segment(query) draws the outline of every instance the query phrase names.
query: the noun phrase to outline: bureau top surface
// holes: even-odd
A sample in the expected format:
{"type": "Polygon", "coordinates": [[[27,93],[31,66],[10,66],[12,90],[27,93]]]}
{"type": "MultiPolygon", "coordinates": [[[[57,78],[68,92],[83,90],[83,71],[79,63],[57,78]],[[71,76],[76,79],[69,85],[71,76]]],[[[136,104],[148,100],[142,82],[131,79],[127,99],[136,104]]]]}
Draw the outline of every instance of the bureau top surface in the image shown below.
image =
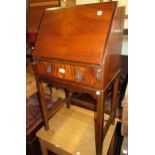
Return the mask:
{"type": "Polygon", "coordinates": [[[106,42],[116,5],[116,2],[109,2],[107,3],[101,3],[81,5],[72,7],[55,9],[49,9],[45,11],[40,27],[36,42],[34,51],[33,52],[33,56],[38,56],[46,58],[56,59],[60,60],[71,61],[86,63],[96,64],[100,64],[102,60],[104,54],[104,50],[106,46],[106,42]]]}

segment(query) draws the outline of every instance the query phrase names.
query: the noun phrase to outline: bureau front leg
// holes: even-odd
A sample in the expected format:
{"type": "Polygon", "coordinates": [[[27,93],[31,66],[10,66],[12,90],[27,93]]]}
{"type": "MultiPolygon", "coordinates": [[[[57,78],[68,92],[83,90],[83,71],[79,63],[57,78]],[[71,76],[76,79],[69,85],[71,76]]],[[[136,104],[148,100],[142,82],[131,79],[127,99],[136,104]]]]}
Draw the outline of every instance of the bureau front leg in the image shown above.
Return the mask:
{"type": "Polygon", "coordinates": [[[97,99],[97,104],[95,116],[95,134],[96,150],[96,155],[102,155],[103,138],[103,136],[104,132],[103,134],[104,119],[104,92],[100,92],[97,99]]]}
{"type": "Polygon", "coordinates": [[[49,129],[48,118],[48,113],[46,109],[46,104],[44,92],[43,88],[42,83],[37,77],[36,79],[36,83],[38,91],[39,97],[39,103],[42,116],[45,127],[45,130],[48,130],[49,129]]]}

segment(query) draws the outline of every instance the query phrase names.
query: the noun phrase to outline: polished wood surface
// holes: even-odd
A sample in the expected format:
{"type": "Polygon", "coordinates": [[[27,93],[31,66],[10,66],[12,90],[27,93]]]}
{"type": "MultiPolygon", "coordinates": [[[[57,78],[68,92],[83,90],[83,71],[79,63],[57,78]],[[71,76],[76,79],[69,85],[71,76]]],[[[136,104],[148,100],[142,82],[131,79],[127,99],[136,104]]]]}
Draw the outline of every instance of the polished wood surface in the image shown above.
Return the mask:
{"type": "MultiPolygon", "coordinates": [[[[116,106],[117,106],[118,84],[118,79],[120,72],[120,57],[121,51],[123,30],[124,8],[118,7],[116,2],[108,2],[106,3],[90,4],[58,9],[50,9],[45,12],[40,28],[33,53],[34,63],[35,61],[34,70],[38,84],[41,87],[40,83],[44,81],[53,86],[63,88],[71,93],[88,93],[95,99],[96,99],[94,119],[95,129],[96,155],[102,155],[102,144],[105,137],[112,122],[114,122],[116,106]],[[105,126],[104,122],[104,102],[108,89],[113,86],[112,107],[110,117],[105,126]]],[[[45,108],[44,97],[42,92],[42,88],[38,87],[40,94],[41,105],[43,113],[42,114],[45,122],[45,129],[49,129],[48,122],[47,112],[43,110],[45,108]]],[[[68,108],[70,107],[68,103],[68,108]]]]}
{"type": "Polygon", "coordinates": [[[34,57],[38,55],[42,57],[63,60],[88,63],[95,64],[100,64],[102,61],[108,35],[111,23],[112,16],[113,16],[116,5],[116,3],[107,3],[103,4],[85,5],[53,10],[46,10],[42,21],[37,39],[35,46],[35,49],[33,53],[34,57]],[[103,11],[101,16],[98,15],[98,11],[103,11]]]}
{"type": "Polygon", "coordinates": [[[82,84],[93,87],[96,87],[96,72],[94,68],[92,67],[86,67],[74,65],[52,62],[40,61],[37,66],[38,73],[41,75],[48,76],[50,78],[56,78],[73,82],[82,84]],[[48,72],[48,67],[50,67],[50,72],[48,72]]]}
{"type": "MultiPolygon", "coordinates": [[[[95,134],[94,123],[94,115],[93,111],[88,110],[75,106],[72,105],[70,109],[68,109],[64,106],[59,110],[53,118],[49,120],[49,124],[50,128],[47,132],[44,128],[42,128],[37,132],[37,136],[41,142],[41,146],[43,155],[47,155],[47,150],[50,150],[55,153],[59,155],[76,155],[77,152],[80,152],[80,155],[95,155],[95,137],[94,132],[95,134]]],[[[107,134],[103,143],[103,148],[102,155],[107,155],[112,138],[116,127],[117,121],[117,119],[114,124],[111,124],[107,134]]],[[[104,113],[105,123],[105,125],[109,117],[109,115],[105,114],[104,113]]]]}
{"type": "Polygon", "coordinates": [[[104,88],[110,83],[111,79],[115,76],[116,72],[120,69],[120,62],[122,48],[123,36],[123,28],[124,22],[123,17],[125,13],[125,8],[123,7],[118,7],[115,12],[113,19],[112,26],[111,24],[111,29],[109,34],[109,38],[108,39],[105,53],[103,61],[103,77],[104,81],[103,86],[104,88]]]}
{"type": "Polygon", "coordinates": [[[28,15],[27,26],[27,30],[30,34],[30,32],[37,33],[38,31],[42,16],[44,11],[47,7],[48,6],[42,6],[38,7],[30,7],[29,10],[28,15]]]}
{"type": "Polygon", "coordinates": [[[57,7],[61,6],[60,5],[60,0],[30,0],[29,9],[28,7],[27,23],[27,42],[30,43],[34,45],[36,38],[39,28],[43,14],[46,8],[57,7]]]}

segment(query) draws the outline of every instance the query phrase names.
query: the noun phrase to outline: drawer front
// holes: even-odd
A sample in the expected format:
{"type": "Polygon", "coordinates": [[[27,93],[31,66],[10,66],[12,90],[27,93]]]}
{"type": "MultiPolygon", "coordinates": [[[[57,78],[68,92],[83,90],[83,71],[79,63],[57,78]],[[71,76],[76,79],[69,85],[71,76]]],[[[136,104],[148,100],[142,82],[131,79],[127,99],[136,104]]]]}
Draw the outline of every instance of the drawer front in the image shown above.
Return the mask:
{"type": "Polygon", "coordinates": [[[74,65],[59,63],[53,62],[39,61],[37,67],[38,73],[41,75],[47,76],[51,78],[53,77],[54,78],[66,80],[73,82],[79,83],[82,84],[93,87],[97,86],[96,85],[96,72],[94,68],[92,67],[86,67],[74,65]]]}

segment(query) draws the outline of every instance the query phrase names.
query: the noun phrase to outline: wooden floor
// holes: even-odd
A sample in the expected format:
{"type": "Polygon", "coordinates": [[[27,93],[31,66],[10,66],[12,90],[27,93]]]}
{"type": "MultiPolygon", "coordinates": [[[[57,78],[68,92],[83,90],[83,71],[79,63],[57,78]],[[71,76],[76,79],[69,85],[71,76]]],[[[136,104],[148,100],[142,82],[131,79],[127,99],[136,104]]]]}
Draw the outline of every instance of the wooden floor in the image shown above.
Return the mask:
{"type": "MultiPolygon", "coordinates": [[[[73,154],[88,155],[95,155],[95,150],[94,119],[94,112],[75,106],[72,105],[70,109],[67,109],[65,105],[52,119],[50,119],[49,123],[50,129],[46,132],[43,127],[37,132],[37,136],[41,139],[41,143],[44,143],[44,146],[53,152],[54,152],[60,155],[69,155],[73,154]]],[[[105,155],[107,154],[110,143],[116,126],[116,122],[115,120],[115,124],[110,126],[109,130],[103,144],[103,153],[101,154],[105,155]]],[[[109,116],[105,114],[105,120],[107,120],[109,116]]]]}

